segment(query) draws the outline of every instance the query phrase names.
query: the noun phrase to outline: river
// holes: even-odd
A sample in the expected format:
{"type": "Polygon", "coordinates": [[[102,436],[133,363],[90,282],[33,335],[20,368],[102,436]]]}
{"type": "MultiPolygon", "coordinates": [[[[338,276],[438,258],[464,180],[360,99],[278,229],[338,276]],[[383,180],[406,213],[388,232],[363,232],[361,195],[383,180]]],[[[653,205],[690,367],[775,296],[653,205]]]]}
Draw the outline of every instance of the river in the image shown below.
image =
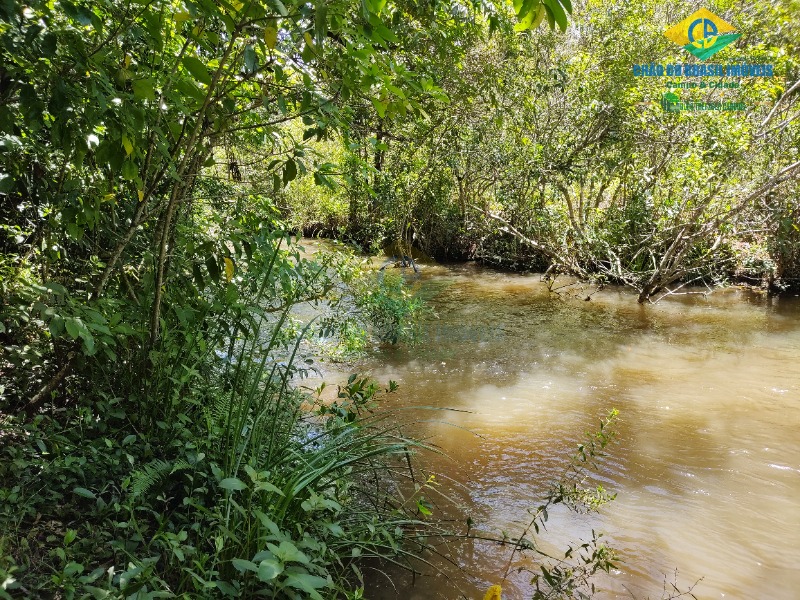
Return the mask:
{"type": "MultiPolygon", "coordinates": [[[[410,423],[404,432],[426,438],[441,447],[443,455],[420,456],[420,464],[436,477],[452,501],[436,502],[435,515],[462,523],[469,516],[475,522],[473,533],[520,535],[529,508],[537,506],[550,483],[562,473],[584,432],[595,430],[600,419],[613,407],[620,412],[616,439],[596,481],[618,496],[596,513],[576,515],[565,510],[552,511],[542,546],[556,553],[599,530],[619,554],[618,568],[597,578],[597,598],[660,598],[666,580],[685,590],[693,585],[697,598],[744,598],[797,599],[800,595],[800,453],[800,303],[796,298],[778,299],[743,290],[721,290],[709,295],[673,296],[655,305],[638,305],[634,293],[612,286],[591,296],[554,297],[536,275],[506,274],[472,264],[427,266],[408,280],[433,310],[416,346],[378,348],[352,367],[382,382],[397,381],[401,388],[384,400],[384,409],[402,408],[410,423]]],[[[482,598],[489,585],[500,583],[510,549],[490,542],[454,541],[442,549],[455,564],[432,558],[442,571],[415,578],[395,570],[369,576],[368,598],[393,600],[482,598]]],[[[503,584],[503,599],[531,598],[530,574],[514,572],[503,584]]],[[[336,382],[339,367],[332,364],[325,377],[336,382]]],[[[515,566],[536,567],[530,559],[516,559],[515,566]]]]}

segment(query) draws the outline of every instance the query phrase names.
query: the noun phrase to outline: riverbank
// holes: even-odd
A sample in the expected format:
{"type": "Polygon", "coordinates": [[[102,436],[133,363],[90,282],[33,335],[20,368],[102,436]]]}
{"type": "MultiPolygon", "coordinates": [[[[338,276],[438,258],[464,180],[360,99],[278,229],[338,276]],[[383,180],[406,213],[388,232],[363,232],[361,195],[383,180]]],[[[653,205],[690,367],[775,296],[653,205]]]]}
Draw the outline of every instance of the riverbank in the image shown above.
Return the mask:
{"type": "MultiPolygon", "coordinates": [[[[791,297],[800,293],[800,266],[788,266],[779,270],[775,261],[765,249],[763,244],[735,243],[732,249],[724,270],[708,273],[706,278],[696,278],[675,281],[671,288],[677,289],[689,284],[697,288],[705,288],[708,292],[730,286],[766,293],[770,295],[791,297]]],[[[497,238],[486,248],[475,245],[454,254],[435,249],[431,255],[414,243],[393,242],[378,250],[373,247],[373,251],[379,256],[400,258],[405,254],[410,254],[418,261],[433,260],[440,263],[454,265],[471,262],[504,272],[525,274],[558,272],[557,268],[540,253],[522,248],[518,244],[514,245],[515,254],[510,252],[507,243],[503,245],[502,238],[497,238]],[[501,245],[496,249],[492,249],[492,243],[501,245]]],[[[304,239],[317,239],[341,243],[346,229],[341,226],[333,228],[317,224],[305,226],[299,231],[304,239]]],[[[625,282],[609,280],[606,273],[586,271],[591,277],[585,280],[587,284],[601,282],[625,286],[625,282]]],[[[356,242],[351,244],[361,252],[366,250],[356,242]]],[[[456,242],[454,246],[458,248],[464,245],[456,242]]]]}

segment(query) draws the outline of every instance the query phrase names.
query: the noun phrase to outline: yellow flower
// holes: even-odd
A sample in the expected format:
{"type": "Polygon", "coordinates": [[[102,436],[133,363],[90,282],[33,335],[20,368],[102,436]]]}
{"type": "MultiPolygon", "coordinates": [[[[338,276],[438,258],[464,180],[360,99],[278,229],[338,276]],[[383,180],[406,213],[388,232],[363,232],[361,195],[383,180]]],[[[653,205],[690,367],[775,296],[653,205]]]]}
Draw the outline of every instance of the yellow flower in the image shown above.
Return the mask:
{"type": "Polygon", "coordinates": [[[501,585],[492,585],[487,591],[485,596],[483,600],[502,600],[501,594],[502,590],[501,585]]]}
{"type": "Polygon", "coordinates": [[[225,278],[227,282],[231,281],[233,277],[235,268],[233,260],[227,257],[224,257],[225,274],[225,278]]]}

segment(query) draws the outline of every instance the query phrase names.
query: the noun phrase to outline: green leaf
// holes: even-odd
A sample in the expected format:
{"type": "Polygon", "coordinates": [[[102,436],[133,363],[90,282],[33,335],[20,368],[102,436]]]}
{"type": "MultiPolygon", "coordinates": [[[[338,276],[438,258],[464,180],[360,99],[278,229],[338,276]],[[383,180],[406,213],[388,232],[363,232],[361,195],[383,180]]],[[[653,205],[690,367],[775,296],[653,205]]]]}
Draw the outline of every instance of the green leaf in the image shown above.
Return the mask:
{"type": "Polygon", "coordinates": [[[224,594],[227,596],[235,597],[238,595],[237,590],[234,586],[227,582],[220,580],[218,580],[212,583],[224,594]]]}
{"type": "Polygon", "coordinates": [[[67,295],[67,289],[62,285],[58,283],[54,282],[47,282],[43,283],[44,287],[56,295],[67,295]]]}
{"type": "Polygon", "coordinates": [[[270,50],[274,50],[277,44],[278,34],[277,28],[273,25],[267,25],[264,30],[264,36],[265,42],[267,46],[270,50]]]}
{"type": "Polygon", "coordinates": [[[93,336],[88,330],[84,324],[79,334],[83,342],[86,349],[88,355],[90,356],[94,355],[96,349],[95,346],[95,341],[93,336]]]}
{"type": "Polygon", "coordinates": [[[130,160],[125,160],[122,165],[121,175],[124,179],[130,181],[134,181],[137,177],[139,173],[138,167],[134,161],[130,160]]]}
{"type": "Polygon", "coordinates": [[[255,490],[256,492],[261,491],[268,491],[277,494],[281,496],[285,496],[284,492],[271,483],[266,481],[261,481],[256,483],[255,490]]]}
{"type": "Polygon", "coordinates": [[[22,148],[22,143],[19,137],[10,135],[0,136],[0,150],[10,151],[22,148]]]}
{"type": "MultiPolygon", "coordinates": [[[[184,97],[184,102],[191,99],[198,103],[204,102],[207,93],[198,86],[195,81],[187,77],[182,77],[176,81],[175,87],[184,97]]],[[[177,134],[171,124],[170,122],[170,128],[176,137],[180,134],[181,127],[179,123],[177,134]]]]}
{"type": "Polygon", "coordinates": [[[194,56],[188,56],[183,59],[183,65],[192,76],[198,81],[209,86],[212,82],[212,79],[204,63],[194,56]]]}
{"type": "Polygon", "coordinates": [[[276,558],[262,560],[259,564],[257,570],[257,574],[260,581],[264,582],[268,582],[274,579],[284,571],[284,566],[276,558]]]}
{"type": "Polygon", "coordinates": [[[64,322],[67,332],[73,340],[78,338],[80,334],[80,330],[78,322],[75,318],[71,317],[66,317],[64,322]]]}
{"type": "Polygon", "coordinates": [[[260,479],[261,475],[251,466],[246,464],[243,468],[252,481],[256,482],[260,479]]]}
{"type": "Polygon", "coordinates": [[[85,568],[82,564],[71,561],[65,566],[63,571],[66,576],[71,577],[82,573],[85,568]]]}
{"type": "Polygon", "coordinates": [[[564,10],[557,0],[543,0],[545,4],[552,12],[554,20],[558,24],[562,31],[566,31],[568,24],[566,14],[564,10]]]}
{"type": "Polygon", "coordinates": [[[205,262],[207,268],[210,276],[213,281],[218,282],[220,278],[220,269],[218,264],[214,256],[209,256],[205,262]]]}
{"type": "Polygon", "coordinates": [[[301,56],[304,62],[308,63],[312,62],[315,58],[315,50],[313,44],[307,40],[305,45],[302,51],[301,56]]]}
{"type": "Polygon", "coordinates": [[[204,279],[199,265],[196,263],[192,265],[192,269],[193,277],[196,287],[201,290],[205,287],[204,279]]]}
{"type": "Polygon", "coordinates": [[[57,41],[58,37],[52,32],[48,32],[43,36],[41,44],[42,51],[45,56],[49,58],[56,54],[57,46],[57,41]]]}
{"type": "Polygon", "coordinates": [[[534,28],[538,25],[537,19],[539,23],[544,16],[544,8],[541,3],[537,3],[525,13],[520,13],[519,18],[520,19],[518,23],[514,25],[514,31],[519,32],[534,28]]]}
{"type": "Polygon", "coordinates": [[[525,18],[528,14],[532,13],[540,1],[536,0],[524,0],[517,10],[516,8],[517,16],[520,20],[521,19],[525,18]]]}
{"type": "Polygon", "coordinates": [[[137,98],[147,100],[155,100],[155,86],[153,78],[146,78],[144,79],[135,80],[131,82],[134,95],[137,98]]]}
{"type": "Polygon", "coordinates": [[[74,493],[85,498],[91,499],[95,499],[96,495],[88,489],[81,487],[75,487],[73,490],[74,493]]]}
{"type": "Polygon", "coordinates": [[[389,103],[379,101],[378,99],[373,97],[371,100],[374,107],[380,118],[384,118],[386,113],[386,109],[389,103]]]}
{"type": "Polygon", "coordinates": [[[296,178],[297,174],[297,167],[296,163],[292,158],[284,165],[283,176],[283,181],[284,185],[292,181],[296,178]]]}
{"type": "Polygon", "coordinates": [[[279,0],[268,0],[268,4],[276,10],[280,15],[284,17],[288,15],[288,12],[284,4],[279,0]]]}
{"type": "Polygon", "coordinates": [[[387,27],[379,23],[375,28],[376,32],[380,35],[380,37],[387,41],[395,43],[399,42],[399,38],[387,27]]]}
{"type": "Polygon", "coordinates": [[[544,5],[545,7],[545,12],[548,23],[550,28],[553,29],[555,28],[555,20],[552,11],[549,7],[549,6],[544,5]]]}
{"type": "Polygon", "coordinates": [[[424,499],[420,499],[416,502],[419,512],[424,515],[429,516],[433,513],[432,512],[427,503],[424,499]]]}
{"type": "Polygon", "coordinates": [[[249,74],[255,73],[258,69],[258,61],[255,50],[253,46],[248,44],[245,48],[244,52],[244,56],[245,72],[249,74]]]}
{"type": "Polygon", "coordinates": [[[543,4],[539,4],[536,11],[536,15],[534,18],[530,28],[533,29],[537,28],[542,22],[546,14],[545,6],[543,4]]]}
{"type": "Polygon", "coordinates": [[[226,490],[233,491],[238,491],[247,489],[247,486],[244,482],[237,478],[225,478],[220,483],[220,487],[226,490]]]}
{"type": "Polygon", "coordinates": [[[231,563],[235,569],[241,573],[243,573],[247,571],[256,572],[258,571],[258,566],[251,561],[243,559],[236,558],[232,559],[231,563]]]}
{"type": "Polygon", "coordinates": [[[288,573],[285,580],[285,585],[301,590],[309,594],[311,598],[318,599],[322,598],[316,590],[328,587],[329,583],[327,579],[317,576],[305,573],[288,573]]]}
{"type": "Polygon", "coordinates": [[[309,564],[309,558],[302,552],[290,541],[284,540],[277,547],[272,544],[267,544],[268,549],[279,559],[283,562],[298,562],[304,564],[309,564]]]}
{"type": "Polygon", "coordinates": [[[90,335],[83,338],[85,349],[86,347],[86,352],[88,356],[94,356],[97,350],[95,343],[94,337],[90,335]]]}
{"type": "Polygon", "coordinates": [[[130,155],[133,151],[134,147],[133,148],[133,144],[129,138],[125,135],[123,135],[122,138],[122,144],[124,149],[126,153],[126,155],[130,155]]]}
{"type": "Polygon", "coordinates": [[[75,12],[75,18],[81,25],[86,26],[90,25],[92,22],[93,13],[86,7],[77,7],[77,10],[75,12]]]}
{"type": "Polygon", "coordinates": [[[386,4],[388,0],[366,0],[368,11],[377,15],[382,11],[386,4]]]}
{"type": "Polygon", "coordinates": [[[315,39],[317,46],[321,49],[327,33],[327,6],[324,0],[318,0],[316,7],[314,20],[315,30],[315,39]]]}
{"type": "Polygon", "coordinates": [[[275,522],[266,515],[266,514],[259,510],[252,511],[260,521],[262,526],[269,530],[271,534],[277,537],[281,535],[281,531],[275,522]]]}
{"type": "Polygon", "coordinates": [[[14,179],[9,175],[4,173],[0,173],[0,193],[8,193],[12,191],[14,187],[14,179]]]}

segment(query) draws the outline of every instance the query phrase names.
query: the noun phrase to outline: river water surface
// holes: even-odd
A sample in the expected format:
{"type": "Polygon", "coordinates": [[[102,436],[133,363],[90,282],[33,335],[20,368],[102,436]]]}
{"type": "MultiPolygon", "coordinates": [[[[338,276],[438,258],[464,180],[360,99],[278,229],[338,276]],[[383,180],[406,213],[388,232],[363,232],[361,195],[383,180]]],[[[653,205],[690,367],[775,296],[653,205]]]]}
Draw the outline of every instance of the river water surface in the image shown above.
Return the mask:
{"type": "MultiPolygon", "coordinates": [[[[590,298],[553,296],[538,276],[502,273],[468,264],[425,267],[411,282],[436,314],[425,322],[420,342],[412,347],[377,349],[354,367],[381,382],[397,381],[401,388],[384,401],[387,408],[436,407],[460,411],[404,410],[414,422],[404,431],[437,443],[445,454],[420,459],[454,501],[437,505],[440,516],[463,522],[469,515],[480,533],[517,536],[525,526],[526,509],[537,506],[550,482],[561,475],[584,432],[595,430],[599,419],[614,407],[620,412],[616,438],[598,481],[618,497],[595,514],[579,515],[562,510],[552,512],[542,544],[556,553],[600,530],[620,555],[618,569],[598,579],[598,598],[661,598],[665,578],[683,590],[693,585],[697,598],[800,599],[800,303],[737,290],[668,298],[656,305],[640,306],[630,292],[607,287],[590,298]]],[[[488,586],[501,581],[510,550],[493,543],[460,541],[441,548],[455,564],[435,560],[443,572],[415,578],[397,571],[371,576],[367,597],[382,599],[482,598],[488,586]]],[[[513,573],[503,584],[504,599],[531,598],[530,573],[513,573]]],[[[534,563],[521,559],[514,565],[535,568],[534,563]]],[[[335,381],[335,367],[326,375],[335,381]]]]}

